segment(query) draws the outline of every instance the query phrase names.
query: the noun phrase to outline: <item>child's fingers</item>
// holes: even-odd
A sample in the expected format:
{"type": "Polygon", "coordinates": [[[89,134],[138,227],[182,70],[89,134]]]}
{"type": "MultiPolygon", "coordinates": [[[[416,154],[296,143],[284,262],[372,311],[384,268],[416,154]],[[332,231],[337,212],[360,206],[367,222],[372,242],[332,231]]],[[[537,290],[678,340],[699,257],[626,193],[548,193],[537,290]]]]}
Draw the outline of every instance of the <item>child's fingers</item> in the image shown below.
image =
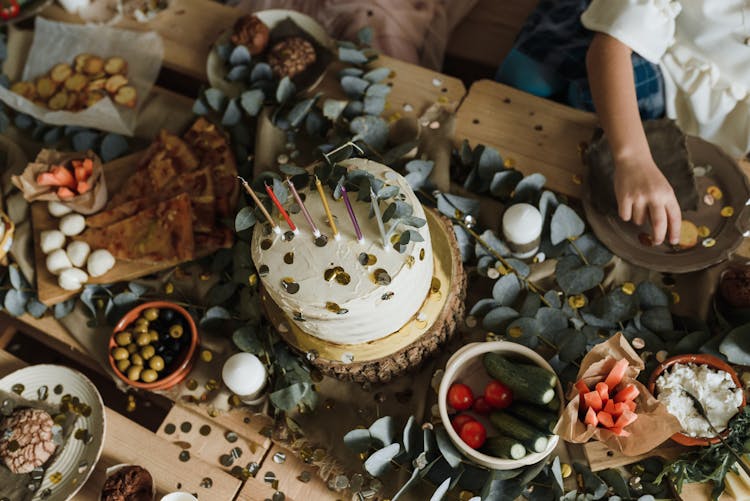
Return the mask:
{"type": "Polygon", "coordinates": [[[649,215],[652,227],[652,237],[654,245],[660,245],[664,240],[665,235],[667,231],[668,222],[666,210],[665,206],[652,204],[649,207],[649,215]]]}
{"type": "Polygon", "coordinates": [[[635,202],[633,205],[633,222],[637,225],[642,225],[645,221],[646,216],[648,208],[646,204],[642,202],[635,202]]]}
{"type": "Polygon", "coordinates": [[[681,216],[681,210],[676,200],[677,199],[672,199],[666,206],[668,221],[668,239],[671,244],[674,245],[678,244],[680,239],[680,232],[682,219],[681,216]]]}
{"type": "Polygon", "coordinates": [[[626,222],[631,220],[632,215],[632,206],[633,206],[632,202],[629,198],[625,198],[619,205],[619,215],[622,220],[626,222]]]}

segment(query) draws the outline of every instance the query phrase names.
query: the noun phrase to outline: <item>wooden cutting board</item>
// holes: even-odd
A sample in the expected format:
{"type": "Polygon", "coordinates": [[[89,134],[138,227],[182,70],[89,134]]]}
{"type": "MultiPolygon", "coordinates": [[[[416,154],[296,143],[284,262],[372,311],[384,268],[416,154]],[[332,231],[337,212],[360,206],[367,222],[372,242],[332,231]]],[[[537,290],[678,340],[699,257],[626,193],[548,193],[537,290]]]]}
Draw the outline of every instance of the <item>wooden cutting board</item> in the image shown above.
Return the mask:
{"type": "MultiPolygon", "coordinates": [[[[48,213],[47,202],[33,202],[31,206],[31,218],[33,231],[35,266],[38,299],[46,305],[51,306],[76,296],[81,291],[68,291],[59,287],[57,277],[49,272],[46,266],[46,255],[41,251],[40,242],[41,231],[57,229],[59,225],[59,220],[48,213]]],[[[90,278],[87,284],[106,284],[132,280],[153,273],[166,269],[180,263],[176,260],[157,263],[147,263],[131,261],[117,260],[114,267],[108,272],[100,277],[90,278]]],[[[123,157],[103,165],[109,195],[117,192],[123,185],[135,169],[144,152],[139,152],[128,156],[123,157]]],[[[66,244],[71,241],[67,239],[66,244]]]]}

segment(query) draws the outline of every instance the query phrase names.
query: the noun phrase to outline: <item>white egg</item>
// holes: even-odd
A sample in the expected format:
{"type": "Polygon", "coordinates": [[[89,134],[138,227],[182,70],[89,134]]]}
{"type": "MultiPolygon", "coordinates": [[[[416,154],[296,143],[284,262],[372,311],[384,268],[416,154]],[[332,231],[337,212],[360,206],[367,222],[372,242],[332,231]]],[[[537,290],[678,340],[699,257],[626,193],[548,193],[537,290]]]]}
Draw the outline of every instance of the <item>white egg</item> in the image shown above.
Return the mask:
{"type": "Polygon", "coordinates": [[[40,232],[40,246],[43,253],[48,254],[54,250],[62,248],[65,242],[66,237],[60,230],[48,230],[40,232]]]}
{"type": "Polygon", "coordinates": [[[65,251],[61,248],[53,251],[47,255],[46,265],[49,271],[53,274],[57,275],[63,270],[72,266],[72,265],[65,251]]]}
{"type": "Polygon", "coordinates": [[[55,217],[62,217],[74,211],[66,205],[56,201],[52,201],[48,203],[48,210],[51,215],[55,217]]]}
{"type": "Polygon", "coordinates": [[[58,283],[60,287],[66,290],[77,290],[81,288],[84,283],[88,280],[88,275],[82,270],[78,268],[67,268],[62,270],[58,278],[58,283]]]}
{"type": "Polygon", "coordinates": [[[99,249],[92,252],[91,253],[88,258],[87,265],[88,272],[91,277],[97,277],[102,275],[109,271],[115,265],[115,258],[107,249],[99,249]]]}
{"type": "Polygon", "coordinates": [[[88,243],[81,241],[74,241],[67,245],[66,252],[71,262],[75,267],[80,268],[85,265],[90,252],[90,247],[88,243]]]}
{"type": "Polygon", "coordinates": [[[72,236],[77,235],[82,232],[86,228],[85,219],[82,215],[74,213],[75,214],[69,214],[65,216],[61,219],[59,228],[65,235],[72,236]]]}

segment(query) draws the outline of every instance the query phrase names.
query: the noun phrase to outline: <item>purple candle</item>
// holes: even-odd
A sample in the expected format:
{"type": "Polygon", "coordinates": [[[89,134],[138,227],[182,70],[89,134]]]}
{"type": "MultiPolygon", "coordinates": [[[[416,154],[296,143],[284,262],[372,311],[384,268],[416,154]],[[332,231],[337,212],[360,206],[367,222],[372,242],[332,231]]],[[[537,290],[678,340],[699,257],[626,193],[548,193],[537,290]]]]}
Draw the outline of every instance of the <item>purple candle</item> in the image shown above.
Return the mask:
{"type": "Polygon", "coordinates": [[[349,200],[347,191],[342,184],[341,191],[342,197],[351,220],[354,227],[357,239],[361,244],[364,240],[359,225],[349,200]]]}
{"type": "Polygon", "coordinates": [[[286,180],[289,187],[296,202],[299,206],[306,220],[311,227],[313,234],[317,239],[321,234],[310,215],[296,189],[290,178],[286,180]]]}

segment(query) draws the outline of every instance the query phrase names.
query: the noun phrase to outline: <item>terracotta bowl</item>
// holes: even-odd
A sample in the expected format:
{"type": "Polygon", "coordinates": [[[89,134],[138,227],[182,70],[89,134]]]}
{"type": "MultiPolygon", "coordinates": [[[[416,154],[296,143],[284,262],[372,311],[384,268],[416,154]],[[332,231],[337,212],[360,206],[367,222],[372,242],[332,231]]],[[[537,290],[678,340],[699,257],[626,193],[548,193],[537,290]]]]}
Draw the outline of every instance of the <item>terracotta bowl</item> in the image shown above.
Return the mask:
{"type": "MultiPolygon", "coordinates": [[[[519,344],[505,341],[470,343],[456,352],[447,363],[438,393],[438,405],[441,418],[451,441],[459,451],[473,462],[494,470],[510,470],[537,463],[551,454],[559,442],[559,436],[551,435],[546,450],[538,453],[531,453],[519,459],[504,459],[485,454],[466,445],[451,425],[447,402],[447,394],[450,387],[454,382],[460,382],[469,386],[475,395],[481,394],[487,383],[492,379],[485,369],[482,358],[485,353],[494,352],[501,354],[514,361],[537,365],[554,373],[553,369],[542,357],[532,350],[519,344]]],[[[468,412],[484,425],[489,437],[495,434],[493,427],[487,418],[469,411],[468,412]]],[[[556,388],[557,395],[561,402],[559,414],[563,413],[565,401],[562,388],[558,380],[556,388]]]]}
{"type": "MultiPolygon", "coordinates": [[[[682,364],[693,363],[699,365],[706,365],[715,369],[727,372],[735,383],[738,388],[744,388],[736,372],[732,367],[722,360],[711,355],[703,354],[686,354],[672,357],[666,360],[658,366],[656,368],[651,375],[648,384],[649,391],[655,396],[657,396],[655,388],[656,381],[661,374],[675,364],[682,364]]],[[[682,433],[676,433],[670,438],[674,441],[682,445],[689,446],[705,446],[720,442],[719,437],[691,437],[682,433]]],[[[746,398],[743,390],[740,409],[746,405],[746,398]]],[[[729,434],[729,430],[724,430],[720,435],[725,438],[729,434]]]]}
{"type": "Polygon", "coordinates": [[[184,380],[192,369],[198,346],[200,342],[196,325],[190,314],[181,306],[165,301],[152,301],[137,306],[124,315],[115,327],[109,341],[108,347],[109,353],[108,357],[110,365],[117,377],[130,386],[141,389],[150,390],[164,390],[172,387],[184,380]],[[140,315],[142,311],[149,308],[172,309],[184,318],[189,328],[190,343],[181,360],[175,366],[172,372],[150,383],[138,381],[132,381],[124,374],[119,371],[112,356],[112,350],[117,346],[115,335],[129,327],[140,315]]]}

